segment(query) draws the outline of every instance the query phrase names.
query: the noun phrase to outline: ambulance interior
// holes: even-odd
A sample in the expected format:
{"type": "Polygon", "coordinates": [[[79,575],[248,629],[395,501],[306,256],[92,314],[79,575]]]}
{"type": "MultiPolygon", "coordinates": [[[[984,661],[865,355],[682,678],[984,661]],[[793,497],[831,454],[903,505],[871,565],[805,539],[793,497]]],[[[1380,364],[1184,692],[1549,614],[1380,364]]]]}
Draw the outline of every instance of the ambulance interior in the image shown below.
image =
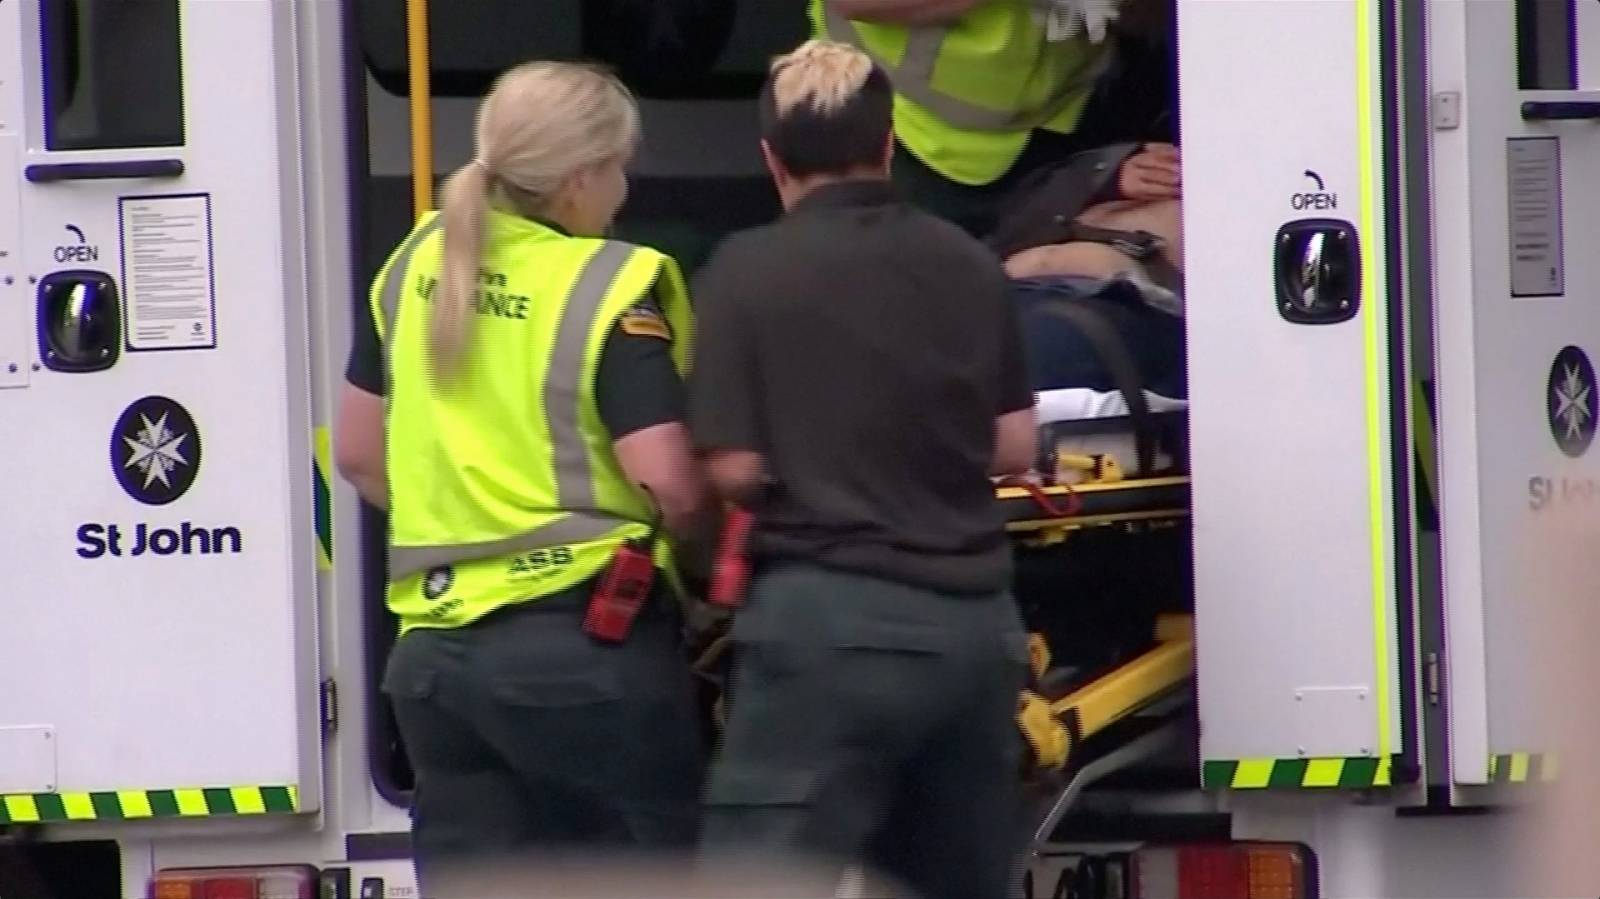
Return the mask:
{"type": "MultiPolygon", "coordinates": [[[[1048,423],[1036,476],[997,485],[996,496],[1017,548],[1016,594],[1031,628],[1046,640],[1051,658],[1048,672],[1033,685],[1043,753],[1065,757],[1063,767],[1028,773],[1037,807],[1034,840],[1071,841],[1072,832],[1093,833],[1098,841],[1134,825],[1122,814],[1109,824],[1085,797],[1102,797],[1104,808],[1123,808],[1116,796],[1192,790],[1200,785],[1192,700],[1192,590],[1184,411],[1179,407],[1048,423]]],[[[429,32],[434,172],[440,177],[469,159],[472,106],[500,70],[528,58],[597,57],[616,68],[642,100],[645,140],[615,236],[649,244],[674,255],[691,274],[723,234],[775,218],[781,210],[758,157],[754,100],[768,60],[808,37],[804,3],[789,0],[678,3],[692,29],[671,34],[644,27],[653,0],[565,0],[528,4],[508,0],[477,0],[469,17],[434,3],[429,32]]],[[[355,228],[364,248],[358,282],[364,285],[413,219],[404,4],[391,0],[359,0],[358,40],[365,96],[351,98],[367,114],[352,149],[362,195],[355,228]]],[[[1101,100],[1126,111],[1124,133],[1103,134],[1100,141],[1169,140],[1176,118],[1173,23],[1164,38],[1124,41],[1122,71],[1101,100]]],[[[376,512],[364,515],[365,603],[369,622],[368,688],[373,694],[394,632],[382,595],[383,530],[376,512]]],[[[380,791],[398,800],[412,784],[405,753],[385,702],[371,702],[372,769],[380,791]]],[[[1227,823],[1204,814],[1171,816],[1212,836],[1227,838],[1227,823]]],[[[1102,408],[1127,410],[1127,403],[1100,402],[1102,408]]]]}

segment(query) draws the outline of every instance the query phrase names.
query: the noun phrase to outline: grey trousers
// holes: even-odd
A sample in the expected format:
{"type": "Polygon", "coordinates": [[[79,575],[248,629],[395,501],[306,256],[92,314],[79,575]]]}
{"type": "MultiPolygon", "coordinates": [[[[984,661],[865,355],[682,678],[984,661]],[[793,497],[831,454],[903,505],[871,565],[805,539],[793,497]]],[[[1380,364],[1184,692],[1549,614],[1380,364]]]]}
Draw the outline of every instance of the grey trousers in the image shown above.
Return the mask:
{"type": "Polygon", "coordinates": [[[626,643],[616,646],[598,644],[580,630],[589,587],[585,587],[494,614],[473,626],[447,631],[418,630],[405,635],[392,652],[384,679],[416,778],[413,812],[413,851],[423,895],[438,895],[452,874],[545,849],[692,849],[697,833],[703,755],[692,681],[681,643],[676,605],[664,595],[653,596],[626,643]]]}
{"type": "Polygon", "coordinates": [[[999,899],[1006,896],[1018,850],[1020,739],[1013,718],[1027,668],[1027,637],[1017,609],[1009,594],[959,598],[806,565],[787,565],[760,573],[734,625],[731,703],[722,751],[710,774],[703,848],[706,857],[745,853],[795,854],[866,864],[926,899],[999,899]]]}

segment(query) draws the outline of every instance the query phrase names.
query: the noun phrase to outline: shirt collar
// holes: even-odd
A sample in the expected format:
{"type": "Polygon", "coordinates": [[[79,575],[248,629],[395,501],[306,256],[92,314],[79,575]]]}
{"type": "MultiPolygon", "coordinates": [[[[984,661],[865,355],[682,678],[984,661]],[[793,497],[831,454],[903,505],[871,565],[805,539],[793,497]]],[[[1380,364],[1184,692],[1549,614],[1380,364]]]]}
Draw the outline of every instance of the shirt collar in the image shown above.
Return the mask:
{"type": "Polygon", "coordinates": [[[529,217],[530,221],[564,237],[571,237],[572,235],[562,226],[552,220],[540,217],[529,217]]]}
{"type": "Polygon", "coordinates": [[[882,205],[895,201],[898,197],[894,187],[888,180],[863,178],[839,181],[820,185],[801,198],[790,210],[791,214],[817,209],[862,207],[882,205]]]}
{"type": "Polygon", "coordinates": [[[571,233],[561,225],[547,218],[534,216],[526,216],[511,210],[497,206],[491,206],[492,212],[500,216],[508,223],[520,223],[525,226],[530,224],[538,228],[552,232],[563,237],[572,237],[571,233]]]}

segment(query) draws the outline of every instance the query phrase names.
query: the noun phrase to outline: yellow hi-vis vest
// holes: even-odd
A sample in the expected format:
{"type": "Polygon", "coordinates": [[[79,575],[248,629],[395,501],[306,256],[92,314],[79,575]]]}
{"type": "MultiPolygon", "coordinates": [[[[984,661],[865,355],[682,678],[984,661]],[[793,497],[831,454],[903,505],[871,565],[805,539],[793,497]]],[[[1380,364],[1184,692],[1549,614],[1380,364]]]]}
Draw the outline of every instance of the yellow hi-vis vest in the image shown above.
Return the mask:
{"type": "MultiPolygon", "coordinates": [[[[653,514],[649,499],[625,477],[596,406],[595,380],[604,342],[620,315],[653,291],[673,332],[673,358],[680,372],[687,371],[692,341],[692,312],[677,264],[660,252],[620,242],[569,237],[538,223],[497,211],[489,213],[475,301],[474,341],[458,382],[435,389],[427,352],[432,303],[442,262],[442,219],[434,212],[423,217],[378,273],[369,298],[386,356],[386,459],[390,496],[390,607],[407,629],[460,627],[503,607],[565,590],[599,574],[623,540],[648,534],[653,514]]],[[[663,540],[658,561],[670,570],[670,555],[663,540]]]]}
{"type": "Polygon", "coordinates": [[[810,13],[815,34],[862,50],[887,72],[895,88],[894,127],[900,142],[925,165],[953,181],[971,186],[989,185],[1007,173],[1021,155],[1034,128],[1069,134],[1075,127],[1109,58],[1108,45],[1095,45],[1082,35],[1056,42],[1048,41],[1045,27],[1028,0],[983,0],[957,21],[946,25],[909,27],[851,20],[832,10],[827,0],[811,0],[810,13]]]}

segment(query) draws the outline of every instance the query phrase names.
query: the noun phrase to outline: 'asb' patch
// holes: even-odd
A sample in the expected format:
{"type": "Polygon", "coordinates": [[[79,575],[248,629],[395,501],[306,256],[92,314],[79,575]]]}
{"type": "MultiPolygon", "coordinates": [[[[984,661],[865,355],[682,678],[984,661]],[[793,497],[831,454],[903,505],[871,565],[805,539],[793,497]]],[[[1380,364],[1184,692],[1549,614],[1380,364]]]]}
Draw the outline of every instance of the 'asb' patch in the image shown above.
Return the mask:
{"type": "Polygon", "coordinates": [[[619,319],[619,324],[623,332],[629,335],[652,337],[668,341],[672,341],[672,331],[660,310],[649,304],[637,304],[626,310],[619,319]]]}

